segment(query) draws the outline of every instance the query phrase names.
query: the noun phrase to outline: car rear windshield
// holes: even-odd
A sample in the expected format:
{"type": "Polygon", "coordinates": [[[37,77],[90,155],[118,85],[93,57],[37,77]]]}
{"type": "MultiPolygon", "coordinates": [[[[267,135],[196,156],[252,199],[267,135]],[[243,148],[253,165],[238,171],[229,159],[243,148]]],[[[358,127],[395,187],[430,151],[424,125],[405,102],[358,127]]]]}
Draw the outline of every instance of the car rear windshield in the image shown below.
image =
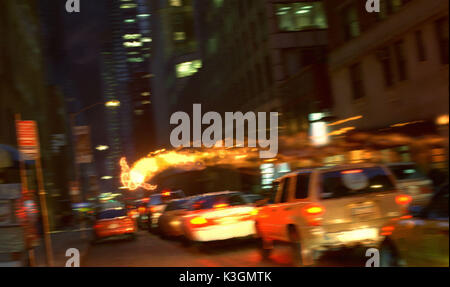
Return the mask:
{"type": "Polygon", "coordinates": [[[184,193],[181,191],[174,191],[170,192],[166,191],[161,194],[155,194],[151,196],[149,201],[148,206],[152,206],[157,205],[166,204],[170,201],[175,199],[179,199],[184,197],[184,193]]]}
{"type": "Polygon", "coordinates": [[[411,164],[412,165],[399,165],[389,166],[391,170],[397,179],[402,180],[422,179],[426,177],[421,173],[421,172],[417,170],[416,166],[411,164]]]}
{"type": "Polygon", "coordinates": [[[194,201],[191,207],[192,210],[200,210],[216,208],[232,206],[236,206],[250,204],[240,193],[230,193],[228,194],[211,195],[202,197],[194,201]]]}
{"type": "Polygon", "coordinates": [[[101,220],[104,219],[112,219],[114,218],[126,216],[127,214],[125,209],[112,209],[110,210],[103,211],[99,213],[98,212],[97,219],[101,220]]]}
{"type": "Polygon", "coordinates": [[[172,201],[168,203],[167,208],[166,206],[165,211],[171,211],[184,209],[186,206],[186,204],[187,200],[175,200],[177,201],[172,201]]]}
{"type": "Polygon", "coordinates": [[[390,178],[386,173],[382,167],[371,167],[369,168],[361,168],[326,172],[322,174],[322,193],[321,195],[322,199],[338,198],[378,192],[394,191],[395,189],[394,185],[390,178]]]}

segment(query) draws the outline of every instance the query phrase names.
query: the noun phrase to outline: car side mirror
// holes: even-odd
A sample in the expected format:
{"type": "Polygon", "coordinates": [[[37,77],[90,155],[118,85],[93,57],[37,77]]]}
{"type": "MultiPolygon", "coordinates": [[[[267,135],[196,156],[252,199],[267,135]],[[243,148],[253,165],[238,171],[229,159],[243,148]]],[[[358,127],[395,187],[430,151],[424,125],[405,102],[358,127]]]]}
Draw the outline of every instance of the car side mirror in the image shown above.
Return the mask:
{"type": "Polygon", "coordinates": [[[411,205],[413,206],[409,206],[408,210],[410,214],[414,217],[420,217],[422,215],[423,211],[423,207],[421,206],[415,205],[411,205]]]}

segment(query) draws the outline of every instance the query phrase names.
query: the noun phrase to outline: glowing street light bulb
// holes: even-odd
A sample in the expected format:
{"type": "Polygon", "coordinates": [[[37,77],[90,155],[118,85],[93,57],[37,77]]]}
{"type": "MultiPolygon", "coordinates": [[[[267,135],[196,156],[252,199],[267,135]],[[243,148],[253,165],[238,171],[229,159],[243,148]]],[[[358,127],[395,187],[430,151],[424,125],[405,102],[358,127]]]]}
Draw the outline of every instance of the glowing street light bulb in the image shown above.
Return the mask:
{"type": "Polygon", "coordinates": [[[104,176],[100,178],[103,180],[108,180],[114,178],[111,176],[104,176]]]}
{"type": "Polygon", "coordinates": [[[437,125],[444,126],[444,125],[448,125],[449,123],[449,115],[447,114],[448,115],[443,115],[439,116],[436,120],[437,125]]]}
{"type": "Polygon", "coordinates": [[[105,145],[99,145],[95,148],[99,151],[103,151],[109,149],[109,146],[105,145]]]}
{"type": "Polygon", "coordinates": [[[120,106],[121,102],[120,104],[120,101],[116,100],[112,100],[105,103],[106,108],[107,107],[116,107],[120,106]]]}

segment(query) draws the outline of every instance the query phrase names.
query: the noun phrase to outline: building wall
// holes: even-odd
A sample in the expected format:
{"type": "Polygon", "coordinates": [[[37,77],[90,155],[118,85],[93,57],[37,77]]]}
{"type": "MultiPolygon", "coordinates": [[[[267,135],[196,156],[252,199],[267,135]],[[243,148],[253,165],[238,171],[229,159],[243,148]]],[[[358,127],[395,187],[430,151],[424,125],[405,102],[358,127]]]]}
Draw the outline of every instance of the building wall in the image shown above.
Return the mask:
{"type": "MultiPolygon", "coordinates": [[[[47,72],[44,65],[44,50],[42,46],[41,21],[37,12],[39,10],[38,1],[12,0],[0,1],[0,33],[2,41],[0,43],[0,143],[17,147],[14,114],[19,113],[23,120],[37,120],[38,127],[44,179],[44,187],[47,194],[47,200],[49,212],[49,218],[52,230],[58,226],[58,215],[70,208],[65,201],[68,199],[68,169],[61,169],[61,165],[69,160],[68,152],[66,123],[63,100],[59,87],[48,85],[47,72]]],[[[37,187],[30,174],[29,187],[33,192],[37,192],[37,187]]]]}
{"type": "MultiPolygon", "coordinates": [[[[329,14],[331,48],[329,69],[335,104],[334,113],[339,118],[345,118],[362,115],[363,119],[353,123],[357,128],[379,128],[402,122],[421,120],[433,120],[441,114],[448,114],[448,63],[443,63],[441,59],[441,52],[436,31],[436,20],[445,17],[448,25],[448,1],[442,0],[431,1],[421,0],[413,0],[406,3],[394,13],[379,21],[369,19],[375,15],[370,15],[361,7],[357,8],[362,34],[356,38],[346,41],[342,38],[342,26],[338,16],[343,13],[336,13],[343,4],[339,1],[326,1],[329,14]],[[362,84],[365,96],[359,99],[354,99],[350,66],[360,63],[362,84]],[[382,52],[385,47],[389,49],[392,75],[389,79],[393,82],[388,86],[384,76],[382,61],[385,57],[382,52]],[[401,80],[401,69],[397,62],[402,57],[396,54],[395,46],[398,41],[403,41],[403,52],[405,61],[406,79],[401,80]],[[425,55],[425,59],[420,59],[416,39],[416,31],[421,31],[425,55]]],[[[446,33],[448,48],[448,27],[446,33]]],[[[352,2],[346,1],[346,5],[352,2]]]]}

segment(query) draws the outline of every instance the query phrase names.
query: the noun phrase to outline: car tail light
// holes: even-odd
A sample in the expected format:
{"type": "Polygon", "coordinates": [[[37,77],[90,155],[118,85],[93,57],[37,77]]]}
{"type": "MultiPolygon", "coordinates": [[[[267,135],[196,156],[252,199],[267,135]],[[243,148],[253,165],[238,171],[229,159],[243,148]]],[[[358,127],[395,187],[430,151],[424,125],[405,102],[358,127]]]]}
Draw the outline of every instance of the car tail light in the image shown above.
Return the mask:
{"type": "Polygon", "coordinates": [[[228,207],[228,204],[220,203],[222,204],[216,204],[212,207],[215,209],[222,209],[228,207]]]}
{"type": "Polygon", "coordinates": [[[190,221],[191,225],[195,227],[201,227],[209,225],[210,223],[207,219],[201,216],[199,216],[192,218],[190,221]]]}
{"type": "Polygon", "coordinates": [[[308,206],[304,207],[303,212],[305,215],[312,216],[316,216],[321,215],[325,212],[325,208],[323,206],[316,204],[312,204],[310,205],[306,205],[308,206]]]}
{"type": "Polygon", "coordinates": [[[390,226],[385,226],[381,228],[381,232],[380,235],[385,236],[393,234],[391,233],[396,229],[394,228],[396,227],[388,225],[390,226]]]}
{"type": "Polygon", "coordinates": [[[170,196],[171,192],[169,191],[163,191],[161,194],[164,196],[170,196]]]}
{"type": "Polygon", "coordinates": [[[258,209],[254,208],[256,209],[251,210],[250,213],[251,216],[256,216],[258,213],[258,209]]]}
{"type": "Polygon", "coordinates": [[[395,200],[398,205],[406,205],[410,203],[411,203],[412,199],[412,197],[408,195],[400,195],[396,196],[395,200]]]}
{"type": "Polygon", "coordinates": [[[355,169],[357,170],[350,170],[342,171],[341,174],[350,174],[361,173],[364,171],[360,169],[355,169]]]}

